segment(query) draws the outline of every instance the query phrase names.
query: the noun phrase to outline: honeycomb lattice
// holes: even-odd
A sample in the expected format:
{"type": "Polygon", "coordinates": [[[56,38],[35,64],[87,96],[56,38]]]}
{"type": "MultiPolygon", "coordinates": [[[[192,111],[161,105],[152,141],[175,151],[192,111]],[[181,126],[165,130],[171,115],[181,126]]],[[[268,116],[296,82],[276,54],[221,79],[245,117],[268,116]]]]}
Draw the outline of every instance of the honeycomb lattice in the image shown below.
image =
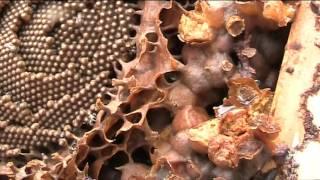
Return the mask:
{"type": "Polygon", "coordinates": [[[130,57],[129,53],[133,43],[129,33],[131,26],[131,16],[133,12],[128,3],[117,1],[76,2],[72,1],[28,1],[1,2],[0,31],[0,115],[0,158],[13,158],[21,153],[35,155],[37,150],[41,155],[41,147],[50,150],[51,146],[63,145],[75,138],[72,133],[79,134],[83,130],[90,128],[94,122],[96,111],[94,105],[97,97],[103,98],[107,103],[110,98],[106,94],[115,90],[111,87],[111,78],[117,77],[117,69],[120,61],[128,61],[130,57]]]}

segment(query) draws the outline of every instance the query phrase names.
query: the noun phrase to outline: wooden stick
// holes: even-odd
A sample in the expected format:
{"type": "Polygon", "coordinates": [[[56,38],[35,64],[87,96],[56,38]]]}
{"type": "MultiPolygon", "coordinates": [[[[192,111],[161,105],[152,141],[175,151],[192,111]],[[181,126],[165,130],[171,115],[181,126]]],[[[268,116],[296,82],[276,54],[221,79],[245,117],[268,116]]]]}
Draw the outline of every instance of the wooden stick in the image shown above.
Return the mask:
{"type": "Polygon", "coordinates": [[[306,143],[305,138],[309,131],[305,123],[309,119],[310,121],[310,112],[312,121],[311,125],[315,124],[319,119],[314,118],[319,111],[320,102],[318,102],[318,111],[313,111],[314,107],[307,105],[304,106],[306,96],[311,98],[318,97],[319,99],[320,94],[318,93],[311,96],[305,93],[310,92],[310,88],[315,87],[314,77],[317,72],[317,67],[320,62],[320,48],[316,46],[320,33],[316,28],[317,14],[311,11],[310,1],[301,1],[301,4],[297,13],[296,18],[292,26],[287,45],[279,77],[272,108],[273,115],[280,124],[282,128],[281,132],[277,140],[286,144],[293,149],[294,147],[303,143],[304,147],[302,150],[296,150],[293,156],[294,160],[299,164],[297,171],[298,179],[320,179],[320,173],[319,169],[320,165],[320,158],[319,154],[320,150],[320,146],[319,139],[309,139],[306,143]]]}
{"type": "Polygon", "coordinates": [[[273,116],[280,124],[282,128],[279,138],[290,147],[293,147],[303,142],[305,131],[304,125],[305,115],[301,107],[302,96],[313,84],[313,76],[316,71],[316,67],[320,61],[320,49],[315,45],[315,41],[320,35],[315,26],[316,18],[316,14],[313,13],[310,7],[310,1],[302,1],[293,24],[291,30],[287,44],[285,53],[275,93],[272,109],[273,116]]]}

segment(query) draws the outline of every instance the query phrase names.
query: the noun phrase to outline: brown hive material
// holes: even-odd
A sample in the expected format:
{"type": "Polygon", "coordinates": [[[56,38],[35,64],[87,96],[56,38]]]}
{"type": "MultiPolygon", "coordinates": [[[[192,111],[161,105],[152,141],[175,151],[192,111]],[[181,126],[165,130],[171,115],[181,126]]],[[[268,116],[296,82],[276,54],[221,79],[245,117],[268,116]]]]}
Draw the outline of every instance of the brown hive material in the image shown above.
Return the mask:
{"type": "MultiPolygon", "coordinates": [[[[254,179],[268,162],[275,162],[276,157],[284,157],[287,147],[270,140],[277,138],[282,127],[269,115],[273,94],[269,89],[261,89],[266,87],[274,89],[283,53],[289,27],[283,27],[293,19],[295,6],[287,3],[269,4],[260,1],[254,2],[231,1],[227,2],[203,1],[194,2],[156,1],[138,1],[135,7],[134,16],[138,22],[130,27],[134,29],[135,55],[134,60],[117,59],[119,63],[111,63],[108,67],[109,73],[89,85],[100,85],[106,89],[95,103],[99,111],[96,116],[94,127],[83,135],[69,150],[56,153],[44,161],[31,161],[21,168],[17,168],[9,163],[5,167],[6,177],[56,179],[151,179],[254,179]],[[112,81],[113,88],[111,92],[108,78],[115,70],[119,75],[112,81]],[[272,8],[281,9],[286,12],[275,16],[272,8]],[[267,16],[261,10],[268,6],[267,16]],[[105,94],[112,98],[105,102],[105,94]],[[211,21],[211,17],[216,17],[219,21],[211,21]],[[106,85],[100,82],[108,79],[106,85]],[[194,32],[193,27],[199,27],[194,32]],[[36,169],[31,172],[30,167],[36,169]],[[274,35],[275,30],[279,36],[274,35]]],[[[83,43],[91,44],[77,52],[78,46],[71,43],[79,36],[67,34],[72,30],[81,32],[81,28],[72,29],[77,23],[68,21],[62,31],[54,31],[60,36],[53,36],[54,44],[50,38],[43,41],[61,50],[55,56],[61,55],[73,63],[66,66],[60,65],[45,72],[49,74],[60,73],[65,67],[74,73],[80,73],[89,76],[96,73],[94,63],[90,64],[90,59],[81,58],[83,52],[90,57],[91,48],[96,47],[86,39],[83,43]],[[79,63],[74,63],[72,59],[79,59],[79,63]]],[[[38,61],[33,61],[42,53],[35,51],[33,56],[26,55],[26,63],[20,63],[25,68],[37,72],[47,71],[37,67],[38,61]]],[[[114,60],[123,54],[116,51],[122,46],[116,46],[111,50],[107,42],[102,43],[106,49],[102,53],[111,52],[102,57],[103,61],[114,60]]],[[[71,136],[72,128],[66,128],[62,124],[63,128],[54,128],[58,131],[64,130],[62,136],[71,136]]],[[[51,122],[39,122],[32,127],[50,127],[51,122]]],[[[79,4],[62,5],[62,7],[80,9],[79,4]]],[[[83,34],[83,38],[94,36],[93,29],[83,34]]],[[[10,107],[12,97],[5,96],[4,103],[10,107]]],[[[73,97],[68,95],[63,95],[61,104],[73,97]]],[[[78,98],[83,98],[86,91],[77,89],[81,93],[78,98]]],[[[47,106],[55,108],[54,101],[49,101],[47,106]]],[[[0,127],[11,128],[10,124],[5,122],[0,127]]],[[[92,99],[86,98],[82,103],[88,103],[92,99]]],[[[0,150],[7,151],[8,146],[3,146],[0,150]]],[[[276,171],[277,164],[269,169],[276,171]]],[[[267,171],[266,176],[276,176],[267,171]]],[[[69,109],[70,104],[60,109],[69,109]]],[[[29,80],[36,81],[39,76],[29,80]]],[[[106,23],[105,27],[114,25],[106,23]]],[[[88,91],[93,88],[85,86],[88,91]]],[[[36,109],[39,104],[33,104],[36,109]]],[[[112,48],[116,43],[112,41],[112,48]]],[[[110,29],[108,33],[115,32],[110,29]]],[[[75,124],[82,121],[78,119],[75,124]]]]}
{"type": "Polygon", "coordinates": [[[111,78],[116,77],[119,61],[127,61],[131,58],[129,52],[132,47],[132,41],[130,35],[131,15],[133,11],[128,4],[121,1],[97,1],[93,2],[67,1],[18,1],[1,1],[0,32],[0,115],[0,159],[14,158],[21,155],[30,158],[36,157],[41,158],[41,154],[50,155],[44,152],[55,152],[56,146],[65,146],[77,137],[74,136],[93,126],[96,110],[94,106],[97,96],[108,102],[109,98],[106,93],[114,91],[111,85],[111,78]],[[88,128],[83,129],[84,125],[88,128]]]}

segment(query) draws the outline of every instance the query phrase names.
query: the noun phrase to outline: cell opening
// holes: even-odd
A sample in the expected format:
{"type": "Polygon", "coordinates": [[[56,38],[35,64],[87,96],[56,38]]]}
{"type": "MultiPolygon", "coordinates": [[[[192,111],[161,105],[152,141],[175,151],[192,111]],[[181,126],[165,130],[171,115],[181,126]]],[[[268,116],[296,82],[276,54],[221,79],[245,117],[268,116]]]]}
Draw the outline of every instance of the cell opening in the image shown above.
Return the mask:
{"type": "Polygon", "coordinates": [[[108,162],[111,167],[119,167],[125,165],[125,164],[129,163],[129,158],[127,154],[128,153],[126,153],[123,151],[119,151],[111,157],[108,162]]]}
{"type": "Polygon", "coordinates": [[[82,171],[85,169],[83,168],[87,165],[86,164],[92,165],[91,164],[97,160],[97,159],[94,155],[90,154],[88,154],[86,158],[79,164],[78,165],[78,169],[82,171]]]}
{"type": "Polygon", "coordinates": [[[130,29],[129,32],[129,36],[133,38],[135,37],[137,33],[136,30],[132,29],[130,29]]]}
{"type": "Polygon", "coordinates": [[[83,123],[80,127],[79,129],[82,130],[79,132],[86,132],[91,130],[92,128],[92,126],[88,123],[83,123]]]}
{"type": "Polygon", "coordinates": [[[25,169],[25,173],[28,175],[32,174],[32,167],[26,167],[25,169]]]}
{"type": "Polygon", "coordinates": [[[120,134],[115,137],[113,142],[111,143],[114,144],[120,144],[124,143],[125,139],[125,135],[124,134],[120,134]]]}
{"type": "Polygon", "coordinates": [[[182,11],[176,4],[177,3],[173,3],[173,4],[172,8],[168,9],[162,9],[160,13],[159,18],[161,22],[160,27],[164,28],[173,27],[177,27],[181,16],[183,12],[182,11]]]}
{"type": "Polygon", "coordinates": [[[168,48],[170,53],[175,56],[181,55],[181,52],[184,44],[183,44],[177,36],[178,35],[173,35],[175,36],[170,36],[172,37],[168,38],[168,48]]]}
{"type": "Polygon", "coordinates": [[[137,14],[133,14],[132,17],[132,22],[133,24],[138,26],[139,24],[140,26],[141,20],[141,15],[137,14]]]}
{"type": "Polygon", "coordinates": [[[169,87],[176,82],[180,80],[181,76],[181,73],[178,71],[170,71],[172,72],[167,72],[163,74],[156,79],[156,83],[159,88],[165,88],[169,87]]]}
{"type": "Polygon", "coordinates": [[[101,100],[103,103],[104,104],[108,104],[108,102],[112,99],[110,95],[108,94],[103,94],[101,98],[101,100]]]}
{"type": "Polygon", "coordinates": [[[146,165],[151,166],[152,164],[149,152],[149,147],[147,146],[143,146],[141,147],[140,147],[134,150],[131,155],[134,162],[139,163],[145,164],[146,165]]]}
{"type": "Polygon", "coordinates": [[[114,139],[117,131],[123,126],[124,122],[124,120],[123,119],[119,119],[115,122],[117,123],[115,123],[108,129],[106,133],[106,137],[110,140],[114,139]]]}
{"type": "Polygon", "coordinates": [[[138,113],[134,113],[127,116],[126,119],[132,123],[134,124],[140,122],[140,121],[142,117],[142,115],[139,111],[138,113]]]}
{"type": "Polygon", "coordinates": [[[40,146],[42,147],[37,147],[37,149],[38,151],[43,153],[44,154],[50,154],[51,152],[49,148],[48,147],[40,146]]]}
{"type": "Polygon", "coordinates": [[[122,113],[126,114],[131,112],[131,108],[129,103],[122,103],[119,107],[119,108],[122,113]]]}
{"type": "Polygon", "coordinates": [[[237,53],[235,51],[231,51],[233,52],[230,52],[230,56],[231,58],[233,63],[237,66],[238,66],[240,62],[240,58],[239,60],[237,53]]]}
{"type": "Polygon", "coordinates": [[[129,50],[128,51],[127,56],[127,60],[126,58],[127,62],[129,62],[133,60],[136,58],[136,53],[137,49],[136,46],[131,46],[129,50]]]}
{"type": "Polygon", "coordinates": [[[158,35],[154,32],[149,32],[145,35],[149,42],[156,43],[158,40],[158,35]]]}
{"type": "Polygon", "coordinates": [[[228,93],[227,95],[228,89],[226,88],[222,88],[224,89],[215,89],[213,90],[219,92],[219,98],[213,98],[216,100],[214,101],[209,102],[209,104],[205,106],[205,109],[208,115],[211,116],[216,117],[216,115],[214,111],[213,107],[217,107],[222,104],[223,104],[223,97],[227,97],[228,93]]]}
{"type": "Polygon", "coordinates": [[[102,134],[101,134],[98,132],[94,133],[94,134],[89,136],[87,140],[87,144],[91,147],[99,147],[105,144],[106,142],[103,138],[102,134]]]}
{"type": "Polygon", "coordinates": [[[164,73],[164,78],[166,81],[166,82],[170,84],[175,82],[179,80],[181,77],[181,73],[177,71],[171,71],[173,72],[168,72],[164,73]]]}
{"type": "Polygon", "coordinates": [[[177,0],[176,2],[180,4],[180,5],[184,7],[184,6],[188,5],[188,0],[177,0]]]}
{"type": "Polygon", "coordinates": [[[120,71],[122,70],[122,65],[117,61],[115,61],[115,68],[120,71]]]}
{"type": "Polygon", "coordinates": [[[171,112],[167,109],[163,107],[159,108],[157,108],[149,109],[149,111],[147,113],[147,120],[150,128],[154,131],[160,132],[166,128],[166,127],[170,125],[173,119],[173,116],[171,112]]]}
{"type": "Polygon", "coordinates": [[[109,165],[104,164],[101,168],[100,171],[98,178],[98,179],[105,180],[103,179],[117,180],[121,180],[121,178],[122,174],[120,170],[117,170],[109,165]]]}
{"type": "Polygon", "coordinates": [[[31,153],[30,152],[30,150],[26,149],[22,149],[19,151],[23,154],[31,153]]]}
{"type": "Polygon", "coordinates": [[[147,45],[146,51],[147,50],[149,52],[155,52],[156,50],[156,45],[153,44],[149,42],[147,45]]]}

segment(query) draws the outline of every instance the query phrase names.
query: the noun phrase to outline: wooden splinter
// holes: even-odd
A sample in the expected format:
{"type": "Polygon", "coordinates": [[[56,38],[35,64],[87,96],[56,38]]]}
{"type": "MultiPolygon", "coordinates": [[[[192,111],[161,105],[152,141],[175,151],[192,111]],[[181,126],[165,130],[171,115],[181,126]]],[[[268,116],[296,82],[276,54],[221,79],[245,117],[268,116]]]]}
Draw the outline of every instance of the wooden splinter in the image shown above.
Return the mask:
{"type": "Polygon", "coordinates": [[[314,73],[316,73],[316,68],[319,62],[320,48],[315,45],[315,41],[320,34],[315,28],[316,16],[312,11],[310,7],[310,2],[301,2],[296,18],[292,26],[287,45],[275,93],[272,108],[272,112],[275,119],[281,124],[282,130],[278,138],[290,147],[293,147],[302,143],[304,138],[305,131],[304,126],[304,115],[301,106],[301,100],[303,93],[307,91],[314,84],[313,79],[314,73]]]}
{"type": "Polygon", "coordinates": [[[281,131],[274,143],[285,143],[289,148],[294,149],[296,146],[304,144],[303,150],[295,152],[295,159],[299,165],[297,172],[299,179],[320,179],[320,171],[313,169],[320,166],[320,159],[318,154],[312,152],[320,152],[319,138],[315,136],[312,140],[305,141],[306,135],[310,134],[308,127],[313,126],[318,119],[313,118],[316,114],[311,114],[311,122],[307,122],[308,118],[310,119],[310,113],[316,113],[311,111],[311,106],[306,105],[304,100],[309,98],[319,97],[319,93],[309,94],[305,92],[310,92],[310,89],[316,85],[314,78],[317,73],[317,68],[320,62],[320,49],[317,45],[317,40],[320,36],[320,31],[317,31],[317,21],[318,15],[312,11],[311,5],[311,1],[302,1],[298,11],[290,33],[285,52],[272,106],[272,111],[274,118],[281,124],[281,131]]]}

